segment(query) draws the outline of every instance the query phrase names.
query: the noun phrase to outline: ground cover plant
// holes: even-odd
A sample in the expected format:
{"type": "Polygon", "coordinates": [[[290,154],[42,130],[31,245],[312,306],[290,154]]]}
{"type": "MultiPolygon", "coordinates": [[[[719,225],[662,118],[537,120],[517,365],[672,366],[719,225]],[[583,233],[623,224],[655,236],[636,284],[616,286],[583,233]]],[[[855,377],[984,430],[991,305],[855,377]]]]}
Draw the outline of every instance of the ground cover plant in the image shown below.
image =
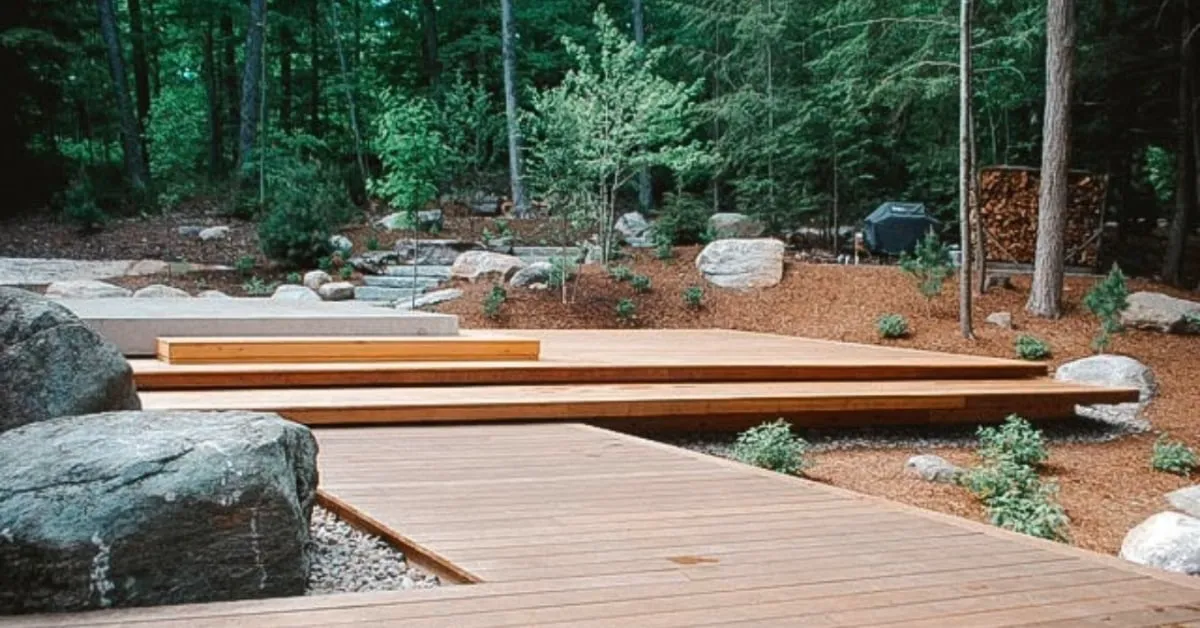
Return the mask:
{"type": "Polygon", "coordinates": [[[1157,471],[1184,476],[1188,476],[1200,466],[1200,462],[1194,450],[1181,441],[1170,439],[1167,434],[1162,434],[1153,444],[1151,455],[1151,467],[1157,471]]]}
{"type": "Polygon", "coordinates": [[[739,435],[732,449],[732,457],[744,463],[787,474],[797,474],[810,464],[807,457],[809,446],[805,440],[793,434],[790,424],[781,418],[746,430],[739,435]]]}
{"type": "Polygon", "coordinates": [[[1034,361],[1048,359],[1051,355],[1051,351],[1049,345],[1042,340],[1034,336],[1027,334],[1023,334],[1017,337],[1014,347],[1016,353],[1019,358],[1026,360],[1034,361]]]}
{"type": "Polygon", "coordinates": [[[908,335],[909,331],[908,322],[906,318],[899,314],[886,314],[877,319],[876,327],[881,338],[890,339],[902,338],[908,335]]]}

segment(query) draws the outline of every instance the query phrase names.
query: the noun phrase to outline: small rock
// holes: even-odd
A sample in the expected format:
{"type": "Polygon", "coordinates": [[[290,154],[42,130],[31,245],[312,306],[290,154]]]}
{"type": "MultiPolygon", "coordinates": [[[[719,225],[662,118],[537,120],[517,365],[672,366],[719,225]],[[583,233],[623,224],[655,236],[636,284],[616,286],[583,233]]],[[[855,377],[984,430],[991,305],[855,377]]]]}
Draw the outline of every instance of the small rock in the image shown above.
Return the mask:
{"type": "Polygon", "coordinates": [[[289,284],[285,284],[277,287],[271,298],[275,300],[300,301],[321,301],[321,297],[314,291],[304,286],[289,284]]]}
{"type": "Polygon", "coordinates": [[[1011,279],[1011,276],[1006,274],[990,274],[986,276],[985,283],[985,290],[1000,289],[1004,289],[1009,290],[1014,289],[1011,279]]]}
{"type": "Polygon", "coordinates": [[[218,240],[227,238],[230,231],[230,226],[216,226],[203,229],[203,230],[198,233],[199,238],[204,241],[218,240]]]}
{"type": "Polygon", "coordinates": [[[326,272],[322,270],[314,270],[308,272],[303,276],[302,285],[307,288],[314,291],[319,291],[320,287],[332,281],[331,276],[326,272]]]}
{"type": "Polygon", "coordinates": [[[1122,312],[1121,319],[1122,324],[1133,328],[1179,334],[1200,334],[1200,303],[1172,297],[1159,293],[1142,291],[1129,295],[1127,309],[1122,312]]]}
{"type": "Polygon", "coordinates": [[[233,298],[221,291],[217,290],[204,290],[197,295],[198,298],[220,299],[224,299],[233,298]]]}
{"type": "Polygon", "coordinates": [[[760,221],[745,214],[729,212],[718,212],[709,217],[708,226],[715,239],[742,238],[755,238],[761,236],[765,231],[765,227],[760,221]]]}
{"type": "Polygon", "coordinates": [[[132,295],[131,291],[122,287],[96,280],[70,280],[50,283],[46,290],[45,296],[53,298],[81,299],[112,298],[128,297],[132,295]]]}
{"type": "Polygon", "coordinates": [[[414,300],[405,300],[397,301],[396,306],[397,309],[406,310],[416,308],[418,309],[461,298],[463,295],[463,291],[458,289],[446,289],[430,292],[419,296],[414,300]]]}
{"type": "Polygon", "coordinates": [[[1190,487],[1182,488],[1167,494],[1166,497],[1171,506],[1193,517],[1200,517],[1200,485],[1196,485],[1190,487]]]}
{"type": "Polygon", "coordinates": [[[355,295],[355,285],[349,282],[329,282],[321,285],[317,290],[318,295],[322,300],[329,301],[340,301],[353,299],[355,295]]]}
{"type": "Polygon", "coordinates": [[[473,281],[485,276],[499,275],[502,280],[506,280],[526,265],[518,257],[485,251],[468,251],[458,256],[452,266],[451,273],[453,277],[467,279],[473,281]]]}
{"type": "Polygon", "coordinates": [[[1005,311],[990,313],[985,320],[987,323],[1006,329],[1013,329],[1013,323],[1012,314],[1005,311]]]}
{"type": "Polygon", "coordinates": [[[204,231],[205,227],[201,225],[184,225],[177,228],[178,236],[191,238],[198,237],[202,231],[204,231]]]}
{"type": "Polygon", "coordinates": [[[329,241],[330,246],[336,251],[341,251],[344,257],[348,257],[353,248],[353,242],[347,237],[340,234],[335,234],[330,236],[329,241]]]}
{"type": "Polygon", "coordinates": [[[625,242],[634,247],[644,248],[653,246],[652,226],[641,213],[636,211],[626,213],[619,217],[614,226],[615,231],[621,235],[625,242]]]}
{"type": "Polygon", "coordinates": [[[784,245],[780,240],[763,238],[759,239],[733,239],[719,240],[709,243],[696,258],[695,264],[708,282],[722,287],[740,289],[764,288],[776,285],[782,280],[784,245]]]}
{"type": "Polygon", "coordinates": [[[953,483],[962,472],[961,468],[936,455],[925,454],[911,457],[906,463],[905,468],[907,472],[929,482],[942,483],[953,483]]]}
{"type": "Polygon", "coordinates": [[[190,298],[190,295],[186,291],[176,288],[160,284],[154,284],[140,289],[133,293],[133,298],[190,298]]]}
{"type": "Polygon", "coordinates": [[[1129,532],[1122,543],[1119,557],[1138,564],[1191,575],[1200,575],[1200,519],[1173,512],[1161,512],[1150,517],[1129,532]]]}

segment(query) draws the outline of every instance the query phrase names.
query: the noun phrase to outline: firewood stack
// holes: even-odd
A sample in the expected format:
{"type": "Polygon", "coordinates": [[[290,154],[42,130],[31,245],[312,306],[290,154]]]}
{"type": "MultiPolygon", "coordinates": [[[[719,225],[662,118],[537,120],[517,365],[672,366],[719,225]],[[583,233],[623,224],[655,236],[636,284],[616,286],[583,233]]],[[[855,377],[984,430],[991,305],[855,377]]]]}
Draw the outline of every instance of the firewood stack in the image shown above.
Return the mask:
{"type": "MultiPolygon", "coordinates": [[[[988,261],[1030,264],[1034,262],[1037,237],[1040,174],[1038,169],[1007,166],[996,166],[980,169],[980,212],[987,242],[986,248],[988,261]]],[[[1095,267],[1099,264],[1099,254],[1108,182],[1107,176],[1084,172],[1072,172],[1069,177],[1069,198],[1067,212],[1065,239],[1066,260],[1068,265],[1095,267]]]]}

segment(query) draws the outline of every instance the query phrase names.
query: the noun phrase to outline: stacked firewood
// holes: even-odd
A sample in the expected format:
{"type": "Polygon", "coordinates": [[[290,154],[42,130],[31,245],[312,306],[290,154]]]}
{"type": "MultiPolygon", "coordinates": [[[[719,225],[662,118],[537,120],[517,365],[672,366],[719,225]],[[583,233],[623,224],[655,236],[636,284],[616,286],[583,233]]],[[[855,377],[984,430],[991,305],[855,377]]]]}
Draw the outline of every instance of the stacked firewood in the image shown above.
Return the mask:
{"type": "MultiPolygon", "coordinates": [[[[1037,237],[1040,175],[1038,169],[1006,166],[981,168],[979,196],[980,208],[985,234],[988,261],[1029,264],[1034,262],[1037,237]]],[[[1108,184],[1107,176],[1083,172],[1072,172],[1069,177],[1069,195],[1064,246],[1068,265],[1092,267],[1097,266],[1101,241],[1100,233],[1108,184]]]]}

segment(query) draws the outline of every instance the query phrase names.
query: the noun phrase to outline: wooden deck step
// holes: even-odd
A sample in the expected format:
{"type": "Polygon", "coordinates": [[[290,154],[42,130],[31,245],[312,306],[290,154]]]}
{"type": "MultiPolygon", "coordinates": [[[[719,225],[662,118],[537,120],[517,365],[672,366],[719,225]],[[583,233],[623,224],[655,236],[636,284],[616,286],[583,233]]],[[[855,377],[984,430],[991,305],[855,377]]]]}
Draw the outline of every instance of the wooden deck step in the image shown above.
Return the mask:
{"type": "Polygon", "coordinates": [[[582,421],[619,425],[639,422],[638,428],[734,429],[779,416],[791,417],[796,425],[862,425],[999,420],[1014,412],[1029,418],[1061,418],[1073,415],[1075,404],[1118,403],[1137,400],[1137,390],[1100,388],[1045,379],[943,380],[848,382],[757,382],[689,384],[606,384],[539,386],[410,387],[258,389],[142,392],[142,405],[149,410],[255,410],[275,412],[308,425],[518,421],[582,421]]]}
{"type": "Polygon", "coordinates": [[[504,360],[509,361],[538,360],[541,345],[537,339],[484,333],[473,333],[469,335],[438,337],[334,337],[324,336],[288,337],[159,337],[157,353],[159,361],[174,365],[249,364],[278,363],[317,363],[330,362],[349,363],[411,361],[427,362],[504,360]]]}

